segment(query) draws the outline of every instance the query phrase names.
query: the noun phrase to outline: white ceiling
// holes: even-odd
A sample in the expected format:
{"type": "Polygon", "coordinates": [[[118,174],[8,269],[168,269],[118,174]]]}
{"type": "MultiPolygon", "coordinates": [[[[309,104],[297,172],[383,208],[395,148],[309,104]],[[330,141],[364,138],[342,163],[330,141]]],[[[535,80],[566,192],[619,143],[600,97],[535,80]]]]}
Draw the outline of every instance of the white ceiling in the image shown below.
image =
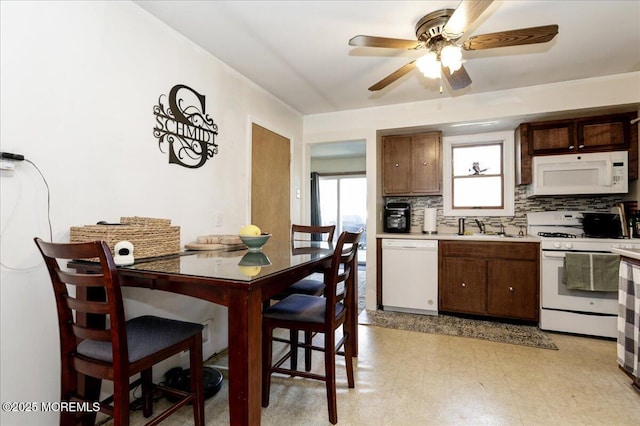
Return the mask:
{"type": "Polygon", "coordinates": [[[416,69],[379,92],[368,92],[368,87],[418,56],[419,52],[390,49],[350,47],[347,40],[358,34],[415,39],[415,24],[425,14],[443,8],[456,8],[460,1],[205,1],[136,1],[139,5],[248,78],[304,115],[426,100],[451,96],[456,96],[630,72],[640,70],[640,1],[518,0],[494,1],[463,37],[506,30],[551,24],[559,24],[559,34],[550,43],[468,52],[464,52],[465,66],[473,81],[470,87],[452,93],[444,83],[444,94],[439,94],[439,81],[424,78],[416,69]]]}

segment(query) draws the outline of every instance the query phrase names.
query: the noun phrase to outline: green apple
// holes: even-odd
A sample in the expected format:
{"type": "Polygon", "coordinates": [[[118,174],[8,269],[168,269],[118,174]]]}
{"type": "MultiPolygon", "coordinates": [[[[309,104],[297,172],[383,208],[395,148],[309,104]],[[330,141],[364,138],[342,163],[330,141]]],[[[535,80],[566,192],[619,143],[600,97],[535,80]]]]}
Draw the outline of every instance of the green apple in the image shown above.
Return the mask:
{"type": "Polygon", "coordinates": [[[257,236],[261,235],[261,231],[260,228],[255,225],[251,224],[249,225],[245,225],[241,227],[239,235],[242,236],[257,236]]]}

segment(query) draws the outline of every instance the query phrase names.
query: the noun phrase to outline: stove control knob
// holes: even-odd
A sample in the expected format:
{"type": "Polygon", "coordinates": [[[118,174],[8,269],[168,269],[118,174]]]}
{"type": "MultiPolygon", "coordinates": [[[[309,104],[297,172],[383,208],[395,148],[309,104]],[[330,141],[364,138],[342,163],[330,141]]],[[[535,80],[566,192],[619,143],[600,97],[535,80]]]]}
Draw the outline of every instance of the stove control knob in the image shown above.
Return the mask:
{"type": "Polygon", "coordinates": [[[573,248],[573,244],[571,243],[565,243],[565,248],[569,249],[573,248]]]}
{"type": "Polygon", "coordinates": [[[554,248],[559,248],[561,247],[561,243],[559,242],[554,242],[553,245],[554,248]]]}

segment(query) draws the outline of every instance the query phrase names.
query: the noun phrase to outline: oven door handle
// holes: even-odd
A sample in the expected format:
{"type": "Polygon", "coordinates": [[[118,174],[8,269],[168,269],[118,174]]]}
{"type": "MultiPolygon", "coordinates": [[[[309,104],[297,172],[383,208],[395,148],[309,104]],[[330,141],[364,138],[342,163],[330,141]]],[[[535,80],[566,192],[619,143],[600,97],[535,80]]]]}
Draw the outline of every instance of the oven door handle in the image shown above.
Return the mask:
{"type": "MultiPolygon", "coordinates": [[[[564,259],[565,257],[566,252],[550,251],[542,251],[542,257],[544,258],[557,259],[564,259]]],[[[584,254],[588,254],[603,255],[612,254],[611,252],[603,251],[582,251],[578,253],[584,254]]]]}
{"type": "Polygon", "coordinates": [[[547,258],[564,259],[565,257],[565,253],[563,252],[544,252],[543,250],[542,255],[543,257],[547,258]]]}

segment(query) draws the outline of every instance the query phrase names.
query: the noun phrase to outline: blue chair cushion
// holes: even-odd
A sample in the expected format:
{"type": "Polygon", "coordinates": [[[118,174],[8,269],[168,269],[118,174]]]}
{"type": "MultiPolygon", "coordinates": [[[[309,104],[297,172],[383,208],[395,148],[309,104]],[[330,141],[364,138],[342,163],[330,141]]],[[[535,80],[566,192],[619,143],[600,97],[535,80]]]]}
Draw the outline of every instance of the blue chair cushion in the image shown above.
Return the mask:
{"type": "MultiPolygon", "coordinates": [[[[174,320],[152,316],[142,316],[130,320],[126,322],[128,352],[128,362],[134,362],[201,332],[204,325],[194,323],[174,320]]],[[[84,340],[77,346],[77,352],[85,356],[107,362],[113,362],[112,346],[111,342],[84,340]]]]}
{"type": "MultiPolygon", "coordinates": [[[[302,294],[293,294],[267,308],[263,312],[263,317],[276,319],[314,323],[323,323],[325,320],[326,304],[326,298],[322,296],[313,296],[302,294]]],[[[342,303],[336,304],[336,318],[346,309],[342,303]]]]}
{"type": "Polygon", "coordinates": [[[321,280],[310,278],[306,278],[296,282],[282,291],[271,297],[271,299],[278,300],[284,299],[286,297],[293,294],[303,294],[316,296],[320,296],[324,294],[324,290],[325,286],[323,280],[321,280]]]}
{"type": "Polygon", "coordinates": [[[313,295],[322,295],[324,291],[325,285],[323,281],[314,279],[307,278],[299,281],[289,287],[285,291],[293,293],[313,295]]]}

